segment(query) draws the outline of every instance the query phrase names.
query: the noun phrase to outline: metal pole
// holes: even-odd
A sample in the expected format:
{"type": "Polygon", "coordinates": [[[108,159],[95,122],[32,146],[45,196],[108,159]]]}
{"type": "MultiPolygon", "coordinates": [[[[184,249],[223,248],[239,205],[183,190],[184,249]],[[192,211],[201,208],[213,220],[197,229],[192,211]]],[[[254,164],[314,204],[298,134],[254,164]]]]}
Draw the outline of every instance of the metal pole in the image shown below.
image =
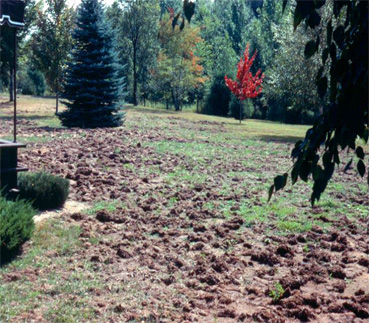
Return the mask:
{"type": "Polygon", "coordinates": [[[16,28],[14,28],[14,86],[13,84],[14,92],[14,142],[18,141],[17,140],[17,121],[16,117],[17,111],[17,77],[16,79],[17,69],[16,65],[17,63],[17,41],[16,39],[17,35],[16,28]]]}

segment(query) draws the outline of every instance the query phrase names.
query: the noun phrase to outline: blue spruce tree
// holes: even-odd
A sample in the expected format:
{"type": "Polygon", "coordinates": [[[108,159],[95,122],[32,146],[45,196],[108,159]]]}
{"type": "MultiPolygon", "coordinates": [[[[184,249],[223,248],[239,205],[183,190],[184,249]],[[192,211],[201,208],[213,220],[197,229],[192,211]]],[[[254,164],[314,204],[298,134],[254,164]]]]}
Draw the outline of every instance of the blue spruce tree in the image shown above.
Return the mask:
{"type": "Polygon", "coordinates": [[[95,128],[100,127],[117,127],[122,125],[124,120],[124,115],[119,104],[123,86],[122,80],[119,76],[119,67],[115,53],[114,46],[114,38],[109,25],[105,22],[103,9],[101,3],[97,0],[82,0],[78,10],[76,27],[73,33],[74,45],[71,55],[71,60],[66,71],[63,95],[67,109],[59,115],[61,121],[63,126],[70,127],[95,128]]]}

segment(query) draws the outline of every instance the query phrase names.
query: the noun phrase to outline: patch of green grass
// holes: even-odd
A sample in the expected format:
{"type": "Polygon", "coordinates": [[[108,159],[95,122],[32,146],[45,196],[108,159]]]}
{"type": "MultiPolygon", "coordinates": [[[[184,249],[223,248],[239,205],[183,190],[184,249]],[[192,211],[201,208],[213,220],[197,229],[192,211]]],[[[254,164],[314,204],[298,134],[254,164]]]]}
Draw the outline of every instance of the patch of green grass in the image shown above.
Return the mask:
{"type": "Polygon", "coordinates": [[[303,223],[298,221],[290,220],[281,220],[277,222],[277,228],[283,232],[294,233],[296,233],[308,231],[312,228],[312,224],[311,222],[307,222],[303,223]]]}
{"type": "Polygon", "coordinates": [[[114,212],[118,207],[122,206],[122,203],[116,200],[111,200],[109,201],[101,201],[94,203],[94,205],[90,208],[84,211],[83,212],[91,216],[95,215],[98,211],[105,210],[108,212],[114,212]]]}
{"type": "Polygon", "coordinates": [[[281,299],[285,291],[283,287],[280,283],[276,283],[274,289],[270,291],[270,297],[272,297],[274,303],[281,299]]]}
{"type": "Polygon", "coordinates": [[[47,117],[42,116],[44,117],[38,119],[37,121],[37,125],[41,127],[61,128],[62,128],[61,123],[58,117],[54,115],[53,116],[47,117]]]}

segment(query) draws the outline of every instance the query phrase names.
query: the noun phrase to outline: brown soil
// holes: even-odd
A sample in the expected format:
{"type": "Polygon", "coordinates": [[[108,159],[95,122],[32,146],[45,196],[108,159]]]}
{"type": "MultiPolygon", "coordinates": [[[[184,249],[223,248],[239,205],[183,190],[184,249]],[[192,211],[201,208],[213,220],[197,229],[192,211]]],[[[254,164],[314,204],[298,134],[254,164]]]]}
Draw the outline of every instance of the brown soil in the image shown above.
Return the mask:
{"type": "MultiPolygon", "coordinates": [[[[81,212],[71,212],[62,217],[66,222],[77,223],[83,228],[80,238],[83,247],[73,256],[75,261],[84,260],[92,262],[98,276],[105,282],[105,288],[94,291],[93,303],[98,317],[112,310],[121,321],[213,322],[215,317],[220,322],[293,322],[304,321],[327,322],[363,322],[369,320],[369,223],[367,217],[357,220],[360,225],[353,225],[349,218],[342,216],[337,220],[325,219],[332,224],[332,229],[324,230],[317,226],[308,232],[283,236],[274,234],[267,222],[249,228],[245,226],[244,219],[236,215],[225,219],[217,209],[211,210],[203,206],[209,201],[238,201],[249,197],[249,192],[224,195],[220,193],[216,177],[210,177],[208,182],[189,188],[177,184],[173,186],[164,181],[160,174],[167,174],[179,165],[189,169],[194,165],[176,154],[158,155],[154,149],[142,143],[162,140],[184,142],[188,139],[166,134],[165,129],[158,128],[148,132],[140,132],[136,129],[90,130],[39,129],[28,122],[22,129],[22,133],[49,137],[51,142],[29,145],[27,152],[21,155],[21,161],[33,170],[43,169],[70,179],[72,184],[71,199],[82,202],[116,199],[125,203],[114,211],[99,210],[94,218],[81,212]],[[118,287],[129,282],[137,284],[143,297],[133,302],[118,301],[110,286],[118,287]],[[284,293],[273,300],[271,295],[279,283],[283,287],[284,293]],[[140,170],[157,165],[161,173],[140,173],[140,170]],[[101,238],[99,245],[90,243],[91,236],[101,238]],[[171,197],[177,199],[175,205],[170,204],[171,197]]],[[[240,167],[237,161],[223,159],[215,170],[219,175],[240,167]]],[[[356,197],[361,204],[368,204],[367,195],[356,197]]],[[[222,126],[218,124],[207,124],[214,131],[222,126]]],[[[267,164],[265,170],[274,171],[274,165],[267,164]]],[[[189,125],[193,127],[205,127],[201,123],[189,125]]],[[[238,185],[237,177],[233,182],[238,185]]],[[[213,169],[203,171],[211,173],[213,169]]]]}

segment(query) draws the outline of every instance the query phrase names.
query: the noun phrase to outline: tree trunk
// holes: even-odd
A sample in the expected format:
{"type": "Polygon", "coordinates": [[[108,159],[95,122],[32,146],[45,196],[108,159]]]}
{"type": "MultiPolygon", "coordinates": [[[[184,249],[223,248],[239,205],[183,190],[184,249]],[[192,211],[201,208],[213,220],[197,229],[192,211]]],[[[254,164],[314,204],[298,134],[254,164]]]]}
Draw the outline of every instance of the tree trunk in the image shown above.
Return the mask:
{"type": "Polygon", "coordinates": [[[196,102],[196,113],[199,113],[199,98],[197,95],[196,102]]]}
{"type": "Polygon", "coordinates": [[[137,94],[137,51],[136,46],[134,43],[133,50],[133,102],[134,106],[136,106],[138,105],[137,94]]]}
{"type": "Polygon", "coordinates": [[[172,96],[173,102],[175,109],[175,111],[179,111],[180,110],[180,106],[179,101],[175,93],[175,91],[173,88],[172,92],[172,96]]]}
{"type": "Polygon", "coordinates": [[[12,102],[14,101],[14,70],[12,67],[10,70],[9,88],[9,101],[12,102]]]}
{"type": "Polygon", "coordinates": [[[240,117],[239,115],[240,119],[240,125],[242,121],[242,109],[243,111],[242,106],[242,101],[241,100],[239,101],[240,107],[240,117]]]}
{"type": "Polygon", "coordinates": [[[166,99],[166,109],[169,110],[169,101],[170,100],[166,99]]]}
{"type": "Polygon", "coordinates": [[[56,113],[54,114],[58,115],[59,101],[59,80],[57,80],[56,83],[56,113]]]}

